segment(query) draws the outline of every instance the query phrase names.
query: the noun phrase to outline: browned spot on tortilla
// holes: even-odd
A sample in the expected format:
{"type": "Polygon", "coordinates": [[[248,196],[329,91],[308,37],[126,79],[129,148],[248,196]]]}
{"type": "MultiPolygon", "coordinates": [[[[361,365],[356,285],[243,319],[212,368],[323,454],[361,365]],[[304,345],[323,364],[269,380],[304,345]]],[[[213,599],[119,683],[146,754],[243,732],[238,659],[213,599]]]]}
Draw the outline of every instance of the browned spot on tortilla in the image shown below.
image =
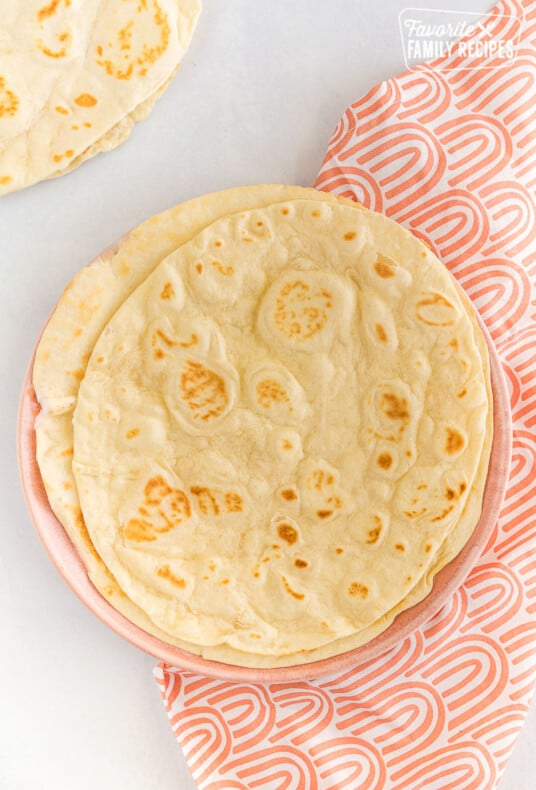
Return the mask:
{"type": "Polygon", "coordinates": [[[90,122],[84,122],[84,126],[87,128],[91,128],[92,127],[92,123],[90,122]]]}
{"type": "Polygon", "coordinates": [[[58,105],[58,106],[55,107],[55,110],[58,114],[67,115],[69,114],[69,110],[67,108],[58,105]]]}
{"type": "Polygon", "coordinates": [[[456,497],[456,493],[452,488],[448,487],[447,487],[445,495],[447,499],[447,500],[451,500],[455,498],[456,497]]]}
{"type": "Polygon", "coordinates": [[[304,594],[296,592],[291,588],[289,583],[285,576],[281,576],[282,579],[285,587],[286,591],[295,598],[299,600],[304,599],[304,594]]]}
{"type": "Polygon", "coordinates": [[[147,523],[141,519],[135,518],[131,518],[124,529],[124,534],[127,539],[136,542],[151,542],[157,540],[157,535],[153,532],[151,524],[147,523]]]}
{"type": "Polygon", "coordinates": [[[0,76],[0,117],[1,119],[4,115],[12,117],[17,113],[20,102],[18,96],[12,91],[6,87],[6,82],[5,78],[0,76]]]}
{"type": "Polygon", "coordinates": [[[162,578],[166,579],[179,588],[183,589],[187,586],[185,580],[174,575],[168,564],[162,566],[157,569],[157,575],[162,578]]]}
{"type": "Polygon", "coordinates": [[[368,537],[366,541],[367,544],[371,545],[375,544],[378,540],[381,534],[383,526],[381,519],[378,515],[374,515],[373,518],[375,523],[375,527],[368,530],[368,537]]]}
{"type": "Polygon", "coordinates": [[[248,237],[244,236],[243,238],[242,236],[242,241],[247,242],[253,242],[253,239],[250,237],[248,237]]]}
{"type": "Polygon", "coordinates": [[[296,558],[294,562],[295,567],[300,568],[304,568],[308,566],[308,562],[307,561],[300,558],[296,558]]]}
{"type": "Polygon", "coordinates": [[[101,363],[104,361],[104,357],[102,356],[100,356],[96,358],[96,362],[100,364],[101,363]]]}
{"type": "Polygon", "coordinates": [[[442,512],[435,517],[431,519],[431,522],[436,522],[442,520],[454,509],[454,505],[449,505],[451,506],[446,507],[442,512]]]}
{"type": "Polygon", "coordinates": [[[195,264],[195,268],[199,275],[200,274],[201,274],[203,270],[203,265],[200,261],[195,264]]]}
{"type": "Polygon", "coordinates": [[[191,347],[197,344],[198,340],[198,337],[196,333],[192,333],[189,341],[183,341],[178,343],[179,347],[186,348],[191,347]]]}
{"type": "Polygon", "coordinates": [[[395,548],[397,551],[404,552],[405,550],[404,544],[398,543],[396,545],[395,543],[395,548]]]}
{"type": "Polygon", "coordinates": [[[259,220],[258,222],[257,220],[257,227],[262,227],[264,226],[264,222],[259,220]]]}
{"type": "Polygon", "coordinates": [[[383,393],[381,403],[381,408],[383,412],[388,418],[405,422],[409,421],[409,413],[406,399],[402,397],[399,397],[393,393],[383,393]]]}
{"type": "Polygon", "coordinates": [[[427,488],[428,487],[426,483],[422,483],[417,486],[417,490],[422,490],[427,488]]]}
{"type": "Polygon", "coordinates": [[[431,320],[424,315],[423,314],[423,308],[430,307],[441,307],[450,310],[455,310],[454,306],[443,296],[437,293],[431,293],[417,303],[417,317],[424,323],[431,326],[449,326],[454,324],[455,320],[451,318],[438,318],[435,320],[431,320]]]}
{"type": "Polygon", "coordinates": [[[454,338],[449,342],[449,346],[453,348],[454,350],[458,350],[459,346],[459,343],[457,339],[455,338],[454,338]]]}
{"type": "Polygon", "coordinates": [[[238,512],[242,512],[243,508],[243,499],[237,492],[229,491],[224,493],[224,508],[226,512],[233,513],[238,512]]]}
{"type": "Polygon", "coordinates": [[[220,581],[220,585],[225,585],[229,584],[230,580],[228,578],[224,578],[224,579],[220,581]]]}
{"type": "Polygon", "coordinates": [[[375,271],[378,276],[384,279],[391,278],[395,276],[395,262],[388,257],[378,253],[376,259],[374,266],[375,271]]]}
{"type": "Polygon", "coordinates": [[[375,544],[378,540],[381,533],[381,527],[376,527],[368,530],[368,537],[366,541],[367,544],[371,545],[375,544]]]}
{"type": "Polygon", "coordinates": [[[220,240],[216,240],[214,243],[214,246],[218,248],[221,248],[223,244],[224,243],[220,240]]]}
{"type": "MultiPolygon", "coordinates": [[[[153,0],[150,17],[145,25],[148,35],[152,34],[153,41],[151,46],[146,42],[142,50],[138,49],[130,54],[131,46],[132,30],[134,23],[132,19],[116,33],[116,41],[108,41],[108,58],[101,54],[101,58],[95,62],[103,68],[108,76],[121,80],[130,80],[134,75],[136,67],[139,76],[144,77],[148,71],[148,67],[161,58],[169,46],[171,35],[171,28],[168,20],[168,16],[162,9],[158,1],[153,0]],[[158,40],[154,42],[154,31],[158,36],[158,40]],[[149,32],[149,25],[152,21],[153,30],[149,32]]],[[[140,0],[137,7],[138,13],[143,9],[147,10],[146,0],[140,0]]]]}
{"type": "Polygon", "coordinates": [[[282,446],[284,450],[289,450],[293,449],[293,444],[288,439],[284,439],[283,442],[282,446]]]}
{"type": "Polygon", "coordinates": [[[393,460],[391,455],[387,452],[385,452],[380,454],[377,458],[377,463],[382,469],[386,470],[390,468],[393,460]]]}
{"type": "Polygon", "coordinates": [[[4,185],[10,183],[13,179],[12,177],[8,175],[3,175],[5,176],[0,176],[0,185],[4,185]]]}
{"type": "Polygon", "coordinates": [[[341,547],[337,547],[335,550],[337,554],[341,555],[344,551],[345,550],[341,547]]]}
{"type": "Polygon", "coordinates": [[[165,354],[162,349],[158,348],[154,350],[153,355],[155,359],[161,359],[165,357],[165,354]]]}
{"type": "Polygon", "coordinates": [[[357,582],[352,582],[348,588],[348,594],[354,597],[359,597],[363,599],[366,599],[368,595],[368,590],[367,586],[361,583],[357,582]]]}
{"type": "Polygon", "coordinates": [[[274,324],[277,330],[288,339],[304,342],[312,338],[323,329],[329,319],[329,309],[333,307],[333,296],[326,288],[318,288],[314,290],[308,283],[301,279],[297,279],[286,283],[281,288],[277,297],[273,317],[274,324]],[[317,303],[313,302],[316,297],[317,303]]]}
{"type": "Polygon", "coordinates": [[[463,494],[467,487],[467,485],[466,483],[462,481],[459,486],[460,495],[463,494]]]}
{"type": "Polygon", "coordinates": [[[377,338],[382,342],[386,342],[388,338],[387,334],[382,324],[377,323],[376,325],[375,323],[375,330],[377,338]]]}
{"type": "Polygon", "coordinates": [[[69,371],[67,371],[68,374],[80,382],[83,378],[85,372],[83,368],[80,368],[75,370],[69,371]]]}
{"type": "Polygon", "coordinates": [[[465,388],[458,393],[457,397],[460,398],[464,398],[467,393],[467,389],[465,388]]]}
{"type": "Polygon", "coordinates": [[[252,631],[249,635],[251,639],[252,638],[261,639],[262,637],[260,634],[253,632],[252,631]]]}
{"type": "Polygon", "coordinates": [[[94,107],[98,101],[92,94],[86,93],[82,93],[74,99],[75,104],[81,107],[88,108],[94,107]]]}
{"type": "Polygon", "coordinates": [[[411,576],[407,576],[406,581],[408,583],[410,583],[412,581],[412,577],[411,576]]]}
{"type": "Polygon", "coordinates": [[[172,282],[167,282],[164,286],[162,291],[159,297],[164,300],[169,300],[173,298],[175,294],[175,292],[171,283],[172,282]]]}
{"type": "Polygon", "coordinates": [[[272,549],[276,550],[280,549],[280,546],[277,544],[272,544],[272,549]]]}
{"type": "Polygon", "coordinates": [[[290,401],[288,395],[280,383],[273,379],[267,378],[257,383],[256,388],[257,400],[258,404],[264,408],[268,408],[274,403],[286,403],[290,401]]]}
{"type": "MultiPolygon", "coordinates": [[[[57,50],[53,50],[46,46],[44,46],[42,41],[38,39],[37,43],[40,49],[44,55],[53,59],[59,59],[65,57],[67,54],[67,48],[68,47],[64,46],[57,50]]],[[[63,42],[70,40],[70,35],[68,32],[64,32],[57,35],[58,41],[63,42]]]]}
{"type": "Polygon", "coordinates": [[[216,515],[220,514],[220,508],[214,493],[210,488],[197,486],[190,487],[190,491],[196,498],[197,504],[202,514],[207,515],[207,514],[216,515]]]}
{"type": "Polygon", "coordinates": [[[445,447],[445,452],[450,455],[458,454],[463,448],[465,443],[463,436],[455,429],[449,427],[446,429],[447,437],[445,447]]]}
{"type": "Polygon", "coordinates": [[[50,17],[55,14],[61,2],[63,2],[64,6],[68,8],[71,4],[71,0],[52,0],[49,4],[42,7],[37,13],[37,17],[38,21],[42,23],[46,19],[50,17]]]}
{"type": "Polygon", "coordinates": [[[170,486],[160,474],[148,480],[144,489],[144,498],[138,508],[139,517],[131,518],[123,529],[124,536],[128,539],[137,542],[152,541],[156,540],[158,534],[165,533],[175,528],[191,515],[190,503],[185,493],[181,490],[170,486]]]}
{"type": "Polygon", "coordinates": [[[431,551],[432,547],[432,545],[430,544],[426,544],[425,548],[425,552],[428,553],[431,551]]]}
{"type": "Polygon", "coordinates": [[[61,458],[62,457],[66,457],[71,456],[74,454],[74,451],[73,447],[70,447],[60,453],[61,458]]]}
{"type": "Polygon", "coordinates": [[[128,430],[125,435],[127,439],[131,439],[135,437],[140,434],[140,429],[136,428],[135,428],[128,430]]]}
{"type": "Polygon", "coordinates": [[[234,273],[234,269],[232,265],[225,266],[219,261],[214,260],[210,264],[223,276],[230,276],[234,273]]]}
{"type": "Polygon", "coordinates": [[[314,217],[320,217],[321,214],[319,210],[316,209],[312,211],[311,214],[314,217]]]}
{"type": "Polygon", "coordinates": [[[317,468],[312,474],[310,481],[308,481],[308,486],[309,488],[313,486],[316,490],[320,491],[322,490],[324,477],[325,475],[323,470],[317,468]]]}
{"type": "Polygon", "coordinates": [[[193,418],[208,422],[223,413],[228,405],[229,399],[224,379],[215,372],[199,362],[190,359],[186,361],[180,376],[180,392],[183,401],[193,414],[193,418]]]}
{"type": "Polygon", "coordinates": [[[316,514],[319,518],[324,519],[329,517],[333,514],[333,510],[317,510],[316,514]]]}
{"type": "Polygon", "coordinates": [[[356,238],[357,236],[357,232],[351,231],[344,233],[344,239],[347,240],[352,240],[356,238]]]}
{"type": "Polygon", "coordinates": [[[161,341],[169,348],[173,347],[177,345],[177,343],[167,336],[163,330],[158,329],[153,333],[152,344],[153,348],[159,340],[161,341]]]}
{"type": "Polygon", "coordinates": [[[404,511],[404,515],[411,519],[416,518],[417,518],[423,515],[427,512],[427,509],[428,508],[424,507],[420,510],[404,511]]]}
{"type": "Polygon", "coordinates": [[[284,522],[279,524],[277,528],[277,532],[280,538],[286,542],[287,544],[292,545],[298,540],[298,534],[295,528],[289,523],[284,522]]]}
{"type": "Polygon", "coordinates": [[[295,491],[292,489],[286,489],[282,491],[281,492],[281,497],[288,501],[292,501],[297,499],[297,495],[295,491]]]}
{"type": "Polygon", "coordinates": [[[286,216],[287,215],[289,214],[289,209],[285,207],[281,209],[281,214],[286,216]]]}
{"type": "Polygon", "coordinates": [[[406,458],[407,456],[408,458],[412,456],[412,455],[411,451],[407,450],[405,454],[406,454],[406,458]]]}

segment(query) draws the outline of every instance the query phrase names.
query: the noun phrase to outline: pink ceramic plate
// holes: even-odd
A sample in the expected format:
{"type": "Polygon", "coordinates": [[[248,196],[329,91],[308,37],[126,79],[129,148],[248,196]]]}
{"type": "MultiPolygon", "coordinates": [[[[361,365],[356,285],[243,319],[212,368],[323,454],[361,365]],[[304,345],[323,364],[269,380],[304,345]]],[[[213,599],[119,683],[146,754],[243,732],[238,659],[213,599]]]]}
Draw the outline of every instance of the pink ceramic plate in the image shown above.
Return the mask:
{"type": "Polygon", "coordinates": [[[83,564],[63,528],[50,509],[36,460],[34,422],[40,409],[31,383],[32,359],[23,384],[18,421],[18,453],[20,474],[28,509],[39,537],[56,568],[73,591],[96,616],[118,634],[147,653],[180,668],[223,679],[257,682],[285,682],[309,679],[348,668],[375,658],[393,647],[431,618],[446,602],[463,582],[491,539],[506,489],[511,455],[511,420],[508,393],[500,362],[488,333],[480,322],[488,343],[491,365],[491,375],[494,398],[494,437],[481,517],[470,539],[460,554],[435,577],[432,591],[423,601],[398,615],[389,628],[366,645],[336,656],[304,665],[271,669],[250,669],[206,659],[165,643],[141,630],[121,615],[102,597],[89,580],[83,564]]]}

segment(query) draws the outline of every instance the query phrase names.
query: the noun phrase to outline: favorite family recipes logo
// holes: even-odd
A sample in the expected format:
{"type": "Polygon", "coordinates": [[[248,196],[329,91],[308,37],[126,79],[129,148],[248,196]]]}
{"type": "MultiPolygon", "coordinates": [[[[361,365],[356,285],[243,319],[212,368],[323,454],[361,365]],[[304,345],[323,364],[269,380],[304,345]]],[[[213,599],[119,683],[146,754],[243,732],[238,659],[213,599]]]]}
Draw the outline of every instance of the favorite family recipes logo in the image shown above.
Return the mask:
{"type": "Polygon", "coordinates": [[[522,20],[516,16],[497,13],[481,14],[473,12],[417,8],[407,8],[400,11],[399,20],[405,61],[407,69],[415,69],[424,62],[434,60],[434,67],[442,70],[457,71],[475,67],[493,69],[502,68],[512,63],[516,57],[522,20]]]}

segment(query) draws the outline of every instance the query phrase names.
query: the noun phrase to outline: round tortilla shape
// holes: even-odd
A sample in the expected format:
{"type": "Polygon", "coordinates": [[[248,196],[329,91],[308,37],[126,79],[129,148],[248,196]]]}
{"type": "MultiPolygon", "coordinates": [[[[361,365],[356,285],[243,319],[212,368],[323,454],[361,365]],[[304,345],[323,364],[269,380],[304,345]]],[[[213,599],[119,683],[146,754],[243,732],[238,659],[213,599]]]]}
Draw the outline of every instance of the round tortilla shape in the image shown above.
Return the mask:
{"type": "Polygon", "coordinates": [[[36,532],[56,569],[70,588],[93,614],[118,635],[145,652],[173,666],[224,680],[255,682],[293,682],[315,678],[363,664],[375,659],[395,646],[426,622],[446,604],[467,576],[492,536],[504,497],[509,473],[511,453],[511,419],[508,391],[499,358],[487,331],[482,327],[490,354],[494,428],[488,475],[485,486],[482,514],[473,533],[458,555],[436,575],[431,593],[419,603],[399,614],[392,625],[367,644],[332,657],[302,665],[271,668],[248,668],[201,657],[157,638],[133,623],[102,596],[89,579],[86,567],[63,527],[52,511],[43,484],[36,459],[34,422],[41,408],[36,399],[32,381],[33,358],[30,363],[23,383],[19,410],[17,433],[19,471],[26,501],[36,532]]]}
{"type": "Polygon", "coordinates": [[[93,544],[126,593],[165,632],[225,656],[226,645],[257,663],[309,659],[314,649],[333,649],[389,615],[423,579],[430,584],[446,541],[457,524],[463,524],[466,541],[478,519],[491,439],[487,361],[475,339],[474,320],[444,266],[411,234],[380,215],[330,203],[290,202],[221,219],[163,261],[118,311],[97,341],[81,384],[75,415],[74,471],[83,512],[93,544]]]}
{"type": "Polygon", "coordinates": [[[0,36],[11,44],[0,53],[0,195],[67,172],[101,151],[111,150],[128,138],[134,124],[148,116],[155,101],[169,83],[189,45],[201,10],[200,0],[113,0],[104,4],[94,0],[23,0],[10,4],[0,22],[0,36]]]}
{"type": "MultiPolygon", "coordinates": [[[[229,210],[246,208],[257,201],[265,204],[271,200],[306,196],[310,199],[328,199],[322,193],[279,185],[250,187],[206,196],[174,208],[146,222],[77,276],[66,292],[45,331],[38,350],[34,379],[40,386],[42,400],[60,411],[65,407],[65,396],[74,402],[78,381],[87,360],[87,354],[104,323],[122,297],[154,267],[157,257],[187,239],[186,228],[190,234],[223,212],[224,205],[229,210]],[[73,364],[60,367],[61,372],[70,367],[77,368],[73,378],[71,370],[59,384],[47,375],[57,359],[66,360],[73,364]],[[96,318],[88,323],[88,314],[96,318]],[[130,274],[126,261],[133,266],[130,274]]],[[[70,413],[56,414],[48,412],[39,423],[37,433],[42,448],[57,450],[55,458],[47,452],[42,452],[39,460],[53,509],[62,521],[87,566],[90,577],[106,599],[115,598],[115,605],[126,617],[159,637],[159,631],[122,592],[96,554],[81,519],[75,490],[70,492],[71,501],[64,487],[72,488],[72,477],[62,450],[70,448],[70,413]],[[51,470],[59,460],[67,479],[54,481],[58,486],[51,486],[51,470]],[[62,436],[62,425],[68,430],[62,436]]],[[[370,629],[365,629],[352,641],[356,644],[367,641],[384,628],[397,612],[393,611],[390,616],[370,629]]],[[[429,588],[429,581],[423,580],[408,596],[405,606],[423,597],[429,588]]],[[[455,539],[451,538],[448,552],[444,552],[436,570],[457,552],[455,539]]],[[[166,641],[177,643],[173,638],[163,635],[166,641]]],[[[227,652],[226,659],[232,661],[234,657],[227,652]]],[[[458,539],[458,548],[464,541],[458,539]]],[[[343,644],[336,649],[344,650],[343,644]]]]}

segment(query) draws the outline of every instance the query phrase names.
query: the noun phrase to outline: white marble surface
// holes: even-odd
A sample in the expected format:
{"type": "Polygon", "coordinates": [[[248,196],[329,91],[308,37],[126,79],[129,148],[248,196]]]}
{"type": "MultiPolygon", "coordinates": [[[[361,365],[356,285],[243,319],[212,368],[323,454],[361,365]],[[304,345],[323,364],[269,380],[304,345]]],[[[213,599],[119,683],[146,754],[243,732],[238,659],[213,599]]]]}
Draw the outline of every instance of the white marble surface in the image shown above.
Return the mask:
{"type": "MultiPolygon", "coordinates": [[[[66,282],[104,246],[151,214],[196,194],[245,183],[265,182],[312,183],[321,163],[328,138],[342,110],[377,81],[403,70],[403,60],[398,28],[398,10],[409,4],[487,11],[485,0],[407,2],[353,0],[207,0],[195,40],[182,68],[150,118],[136,129],[130,141],[111,154],[100,156],[70,175],[0,200],[0,338],[2,370],[0,381],[0,523],[3,536],[0,557],[0,600],[3,612],[0,660],[0,786],[1,790],[189,790],[194,787],[180,752],[173,739],[152,676],[153,660],[125,643],[89,614],[59,578],[36,538],[22,500],[15,461],[15,424],[20,383],[37,334],[66,282]]],[[[536,710],[532,711],[503,780],[500,790],[533,790],[536,771],[536,710]]]]}

